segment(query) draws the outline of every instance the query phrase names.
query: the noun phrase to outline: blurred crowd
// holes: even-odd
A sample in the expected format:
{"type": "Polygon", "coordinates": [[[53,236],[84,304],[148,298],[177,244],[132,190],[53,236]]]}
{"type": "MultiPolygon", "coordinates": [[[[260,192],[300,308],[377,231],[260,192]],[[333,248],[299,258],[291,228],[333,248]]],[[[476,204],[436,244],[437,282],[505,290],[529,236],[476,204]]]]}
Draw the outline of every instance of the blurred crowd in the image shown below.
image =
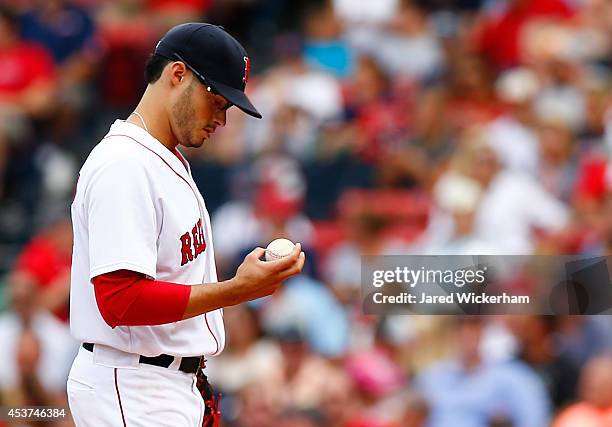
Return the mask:
{"type": "MultiPolygon", "coordinates": [[[[221,398],[224,427],[612,427],[612,320],[611,316],[364,316],[360,299],[361,255],[426,254],[610,255],[612,243],[612,2],[601,0],[0,0],[0,405],[66,405],[65,380],[77,347],[67,328],[72,235],[69,210],[80,165],[116,118],[126,118],[144,90],[143,66],[161,35],[176,23],[200,20],[221,24],[244,44],[252,57],[252,77],[247,90],[265,119],[258,121],[230,108],[228,124],[199,150],[184,150],[211,215],[219,277],[228,279],[247,252],[280,236],[303,243],[308,259],[304,274],[291,280],[274,296],[225,311],[228,344],[223,355],[207,360],[208,373],[221,398]]],[[[69,426],[70,420],[36,425],[69,426]]],[[[518,274],[517,287],[530,278],[518,274]]]]}

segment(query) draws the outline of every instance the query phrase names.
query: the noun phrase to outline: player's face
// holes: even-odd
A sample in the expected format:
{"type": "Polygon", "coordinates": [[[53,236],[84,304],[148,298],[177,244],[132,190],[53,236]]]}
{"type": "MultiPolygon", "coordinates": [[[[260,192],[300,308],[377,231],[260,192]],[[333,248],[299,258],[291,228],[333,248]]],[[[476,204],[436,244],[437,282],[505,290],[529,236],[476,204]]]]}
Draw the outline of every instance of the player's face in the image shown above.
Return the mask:
{"type": "Polygon", "coordinates": [[[221,96],[208,91],[204,85],[192,74],[192,79],[188,83],[172,108],[172,112],[175,134],[180,145],[187,147],[200,147],[215,131],[217,127],[226,125],[226,111],[231,105],[226,99],[221,96]]]}

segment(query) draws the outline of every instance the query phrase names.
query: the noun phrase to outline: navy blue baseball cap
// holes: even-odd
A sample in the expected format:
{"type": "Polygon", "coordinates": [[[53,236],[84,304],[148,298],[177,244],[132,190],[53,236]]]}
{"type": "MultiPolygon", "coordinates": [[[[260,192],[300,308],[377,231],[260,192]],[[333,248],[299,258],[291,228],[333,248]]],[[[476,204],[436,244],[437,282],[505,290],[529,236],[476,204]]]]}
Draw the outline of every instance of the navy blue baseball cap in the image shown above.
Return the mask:
{"type": "Polygon", "coordinates": [[[183,62],[198,78],[204,84],[249,115],[258,118],[262,117],[250,101],[244,92],[250,71],[250,60],[245,50],[239,42],[221,27],[206,23],[186,23],[175,26],[166,33],[158,43],[154,53],[171,60],[183,62]]]}

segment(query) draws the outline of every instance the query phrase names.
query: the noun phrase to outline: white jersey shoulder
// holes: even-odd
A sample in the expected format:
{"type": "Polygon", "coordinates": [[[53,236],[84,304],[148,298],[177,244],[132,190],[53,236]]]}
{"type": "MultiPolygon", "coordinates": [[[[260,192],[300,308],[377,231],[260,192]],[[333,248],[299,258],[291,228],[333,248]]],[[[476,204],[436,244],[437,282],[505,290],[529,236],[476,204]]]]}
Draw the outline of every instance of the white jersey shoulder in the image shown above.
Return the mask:
{"type": "Polygon", "coordinates": [[[138,126],[118,120],[111,127],[110,131],[91,152],[80,172],[75,197],[71,208],[74,238],[71,290],[71,331],[77,340],[108,345],[123,351],[151,356],[163,353],[179,356],[209,355],[218,353],[223,349],[225,340],[221,310],[174,323],[156,326],[120,326],[113,329],[105,323],[97,307],[91,279],[101,274],[124,269],[139,272],[153,279],[188,285],[217,282],[210,219],[201,195],[192,178],[188,163],[180,154],[176,155],[138,126]]]}

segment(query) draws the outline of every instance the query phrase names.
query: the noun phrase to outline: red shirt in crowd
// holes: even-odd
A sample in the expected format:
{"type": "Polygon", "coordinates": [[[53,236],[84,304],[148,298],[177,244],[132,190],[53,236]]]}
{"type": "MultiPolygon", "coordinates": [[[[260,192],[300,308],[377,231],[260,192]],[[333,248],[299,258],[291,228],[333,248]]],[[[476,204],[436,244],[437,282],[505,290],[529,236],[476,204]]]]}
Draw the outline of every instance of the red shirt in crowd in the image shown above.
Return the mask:
{"type": "Polygon", "coordinates": [[[3,96],[13,96],[18,95],[23,91],[27,89],[37,82],[53,80],[55,73],[55,68],[53,60],[51,56],[43,47],[33,43],[20,42],[6,49],[0,49],[0,85],[0,102],[3,96]]]}
{"type": "Polygon", "coordinates": [[[532,20],[538,18],[554,18],[565,19],[574,15],[574,11],[562,0],[515,0],[509,5],[507,10],[500,16],[491,19],[484,24],[476,34],[476,50],[487,57],[495,67],[502,69],[512,67],[520,63],[521,54],[519,41],[522,29],[532,20]]]}
{"type": "Polygon", "coordinates": [[[183,10],[201,14],[205,12],[210,6],[212,0],[149,0],[148,3],[149,9],[157,12],[171,10],[183,10]]]}
{"type": "MultiPolygon", "coordinates": [[[[50,286],[54,281],[70,271],[71,265],[71,254],[63,254],[52,244],[43,237],[37,237],[28,243],[18,258],[16,265],[17,270],[27,272],[33,276],[36,280],[37,285],[43,288],[50,286]]],[[[64,321],[68,321],[68,306],[58,309],[54,313],[57,317],[64,321]]]]}

